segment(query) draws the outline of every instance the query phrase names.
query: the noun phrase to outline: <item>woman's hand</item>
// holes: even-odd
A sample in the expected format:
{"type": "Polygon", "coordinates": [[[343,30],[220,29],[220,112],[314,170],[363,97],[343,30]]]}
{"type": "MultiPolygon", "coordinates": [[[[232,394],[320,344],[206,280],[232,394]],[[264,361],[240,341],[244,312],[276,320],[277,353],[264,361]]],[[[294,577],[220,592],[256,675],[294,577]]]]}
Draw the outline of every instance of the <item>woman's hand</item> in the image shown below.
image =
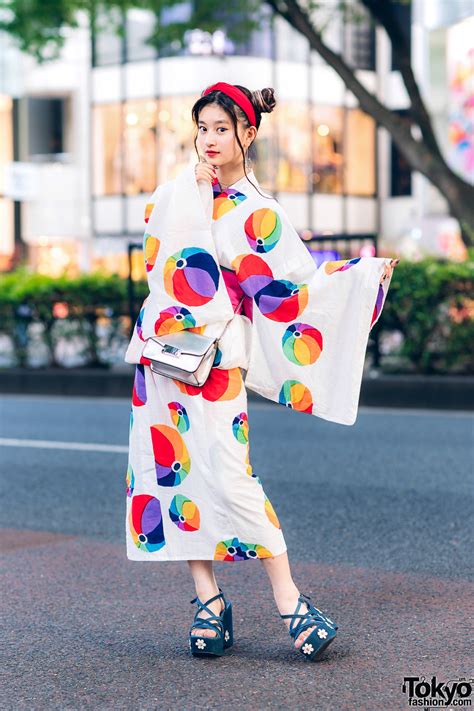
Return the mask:
{"type": "Polygon", "coordinates": [[[202,180],[208,180],[212,184],[217,177],[216,169],[211,164],[204,162],[200,162],[195,165],[195,173],[197,181],[202,180]]]}
{"type": "Polygon", "coordinates": [[[384,266],[384,272],[381,278],[379,283],[380,283],[392,274],[393,269],[397,266],[400,261],[400,259],[396,258],[398,259],[391,259],[390,263],[389,264],[385,263],[384,266]]]}

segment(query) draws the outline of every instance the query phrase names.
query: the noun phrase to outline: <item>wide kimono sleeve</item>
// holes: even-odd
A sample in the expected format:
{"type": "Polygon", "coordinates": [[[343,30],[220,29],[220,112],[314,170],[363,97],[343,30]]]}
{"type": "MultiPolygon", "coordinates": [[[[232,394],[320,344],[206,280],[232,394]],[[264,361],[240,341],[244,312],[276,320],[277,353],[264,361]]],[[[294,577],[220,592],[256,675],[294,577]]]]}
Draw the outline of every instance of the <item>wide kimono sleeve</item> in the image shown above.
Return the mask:
{"type": "Polygon", "coordinates": [[[323,262],[318,268],[281,206],[275,200],[266,217],[276,222],[267,246],[262,239],[259,252],[238,255],[234,265],[240,282],[251,294],[254,300],[251,348],[245,383],[248,388],[269,399],[293,409],[341,424],[352,425],[356,420],[365,357],[370,330],[380,316],[389,287],[390,277],[379,284],[387,259],[375,257],[323,262]]]}
{"type": "Polygon", "coordinates": [[[218,331],[233,315],[232,306],[220,268],[211,229],[212,209],[212,190],[210,185],[196,179],[193,165],[189,165],[173,180],[158,186],[147,204],[145,215],[147,223],[143,241],[143,248],[149,293],[143,304],[125,355],[126,362],[134,363],[141,362],[141,354],[147,338],[157,335],[164,335],[185,329],[200,331],[211,323],[218,331]]]}

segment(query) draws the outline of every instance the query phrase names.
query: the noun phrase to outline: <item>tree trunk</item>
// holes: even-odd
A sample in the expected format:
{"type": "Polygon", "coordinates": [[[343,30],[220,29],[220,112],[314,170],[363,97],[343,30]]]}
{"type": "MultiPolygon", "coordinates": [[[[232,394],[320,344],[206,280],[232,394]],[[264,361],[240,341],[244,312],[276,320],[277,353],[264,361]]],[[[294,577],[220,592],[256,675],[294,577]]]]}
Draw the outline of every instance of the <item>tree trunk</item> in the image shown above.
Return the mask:
{"type": "MultiPolygon", "coordinates": [[[[353,68],[349,66],[342,55],[337,53],[325,44],[320,33],[314,26],[308,13],[297,0],[266,0],[268,5],[298,31],[307,38],[311,47],[334,69],[357,99],[362,110],[387,130],[412,169],[421,173],[439,190],[448,202],[450,214],[458,220],[460,224],[462,238],[466,246],[474,246],[474,202],[472,186],[454,173],[444,159],[432,128],[429,115],[418,88],[406,50],[394,31],[390,31],[390,23],[385,22],[387,32],[394,46],[400,50],[400,55],[404,62],[402,76],[411,100],[410,117],[408,121],[398,115],[385,105],[360,82],[353,68]],[[411,125],[418,125],[423,137],[415,140],[411,131],[411,125]]],[[[362,0],[368,10],[373,10],[373,16],[383,23],[384,18],[379,11],[375,12],[374,7],[380,9],[379,0],[362,0]]]]}

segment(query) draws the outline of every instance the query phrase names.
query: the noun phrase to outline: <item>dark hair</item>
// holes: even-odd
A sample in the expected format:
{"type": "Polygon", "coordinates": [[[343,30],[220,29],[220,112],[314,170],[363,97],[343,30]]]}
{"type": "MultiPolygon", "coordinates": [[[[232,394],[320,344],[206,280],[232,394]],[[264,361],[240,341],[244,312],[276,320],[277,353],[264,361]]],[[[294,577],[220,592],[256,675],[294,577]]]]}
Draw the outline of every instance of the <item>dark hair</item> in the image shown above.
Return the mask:
{"type": "MultiPolygon", "coordinates": [[[[226,94],[219,90],[213,90],[204,96],[200,97],[195,103],[192,108],[192,118],[197,130],[198,128],[199,115],[204,106],[211,104],[216,104],[222,108],[229,116],[234,126],[234,133],[242,153],[244,172],[247,179],[257,190],[264,197],[269,197],[261,193],[248,177],[245,166],[245,157],[244,150],[238,135],[237,126],[239,120],[246,128],[250,127],[250,122],[247,116],[239,106],[226,94]]],[[[255,113],[257,132],[260,125],[262,113],[268,113],[272,112],[276,104],[276,100],[274,94],[274,89],[268,87],[261,90],[252,91],[245,87],[240,85],[234,85],[244,93],[252,103],[255,113]]],[[[253,160],[256,156],[256,152],[252,142],[249,147],[249,157],[253,160]]],[[[199,155],[196,144],[197,138],[197,132],[194,139],[194,146],[197,154],[199,155]]]]}

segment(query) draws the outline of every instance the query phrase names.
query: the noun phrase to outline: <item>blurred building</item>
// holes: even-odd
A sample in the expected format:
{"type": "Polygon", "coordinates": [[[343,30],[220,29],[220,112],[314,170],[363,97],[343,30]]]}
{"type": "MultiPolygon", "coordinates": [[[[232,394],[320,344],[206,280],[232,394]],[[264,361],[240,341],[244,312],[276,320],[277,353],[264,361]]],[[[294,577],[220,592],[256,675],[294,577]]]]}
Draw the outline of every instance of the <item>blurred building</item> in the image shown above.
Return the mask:
{"type": "MultiPolygon", "coordinates": [[[[267,21],[242,44],[234,44],[220,31],[209,34],[197,29],[187,34],[184,45],[172,44],[158,53],[145,42],[154,24],[151,13],[134,8],[126,13],[122,38],[105,29],[91,38],[86,28],[69,32],[61,59],[40,66],[14,49],[6,36],[1,36],[0,81],[0,217],[0,269],[6,270],[23,255],[29,264],[40,271],[54,273],[100,268],[127,274],[129,242],[142,242],[144,205],[157,184],[171,178],[195,156],[190,108],[204,87],[220,79],[254,88],[275,87],[278,104],[272,115],[264,115],[256,142],[255,173],[265,189],[272,191],[289,213],[294,225],[304,236],[337,234],[360,235],[352,245],[352,253],[373,254],[373,240],[377,234],[379,253],[415,255],[426,251],[460,257],[461,250],[455,221],[447,216],[443,198],[418,174],[413,175],[387,133],[362,111],[335,72],[308,48],[308,42],[285,22],[268,11],[267,21]]],[[[466,129],[466,102],[469,86],[469,1],[415,0],[412,5],[399,5],[400,21],[411,43],[414,68],[432,107],[440,139],[453,164],[466,178],[472,177],[472,135],[466,129]]],[[[408,103],[386,35],[365,21],[345,25],[337,18],[327,27],[326,40],[354,66],[365,85],[395,109],[403,111],[408,103]]],[[[163,25],[187,16],[188,1],[162,11],[163,25]]]]}

